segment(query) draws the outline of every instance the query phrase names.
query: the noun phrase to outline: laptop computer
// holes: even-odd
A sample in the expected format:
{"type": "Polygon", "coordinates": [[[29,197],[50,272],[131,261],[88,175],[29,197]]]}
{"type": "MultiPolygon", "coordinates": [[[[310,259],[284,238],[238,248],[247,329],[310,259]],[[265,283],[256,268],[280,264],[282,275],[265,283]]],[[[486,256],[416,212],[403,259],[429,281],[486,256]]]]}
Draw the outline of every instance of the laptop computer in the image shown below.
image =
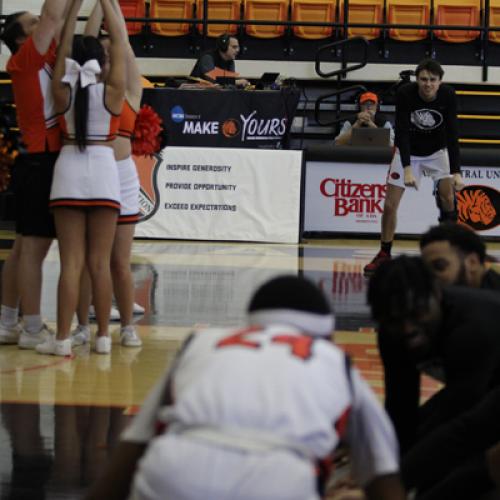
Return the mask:
{"type": "Polygon", "coordinates": [[[275,83],[280,74],[281,73],[268,72],[264,72],[266,73],[263,73],[256,85],[256,88],[261,89],[266,89],[270,87],[271,87],[271,85],[275,83]]]}
{"type": "Polygon", "coordinates": [[[358,127],[360,128],[353,128],[351,136],[351,146],[375,146],[390,147],[390,130],[387,128],[385,128],[358,127]]]}

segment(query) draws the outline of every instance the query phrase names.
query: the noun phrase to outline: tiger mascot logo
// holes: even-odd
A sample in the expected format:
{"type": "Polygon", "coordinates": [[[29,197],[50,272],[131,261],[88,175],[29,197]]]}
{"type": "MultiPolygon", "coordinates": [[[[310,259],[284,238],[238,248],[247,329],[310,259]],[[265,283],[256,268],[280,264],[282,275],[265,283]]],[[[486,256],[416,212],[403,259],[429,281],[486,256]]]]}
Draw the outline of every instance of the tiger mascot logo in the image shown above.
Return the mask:
{"type": "Polygon", "coordinates": [[[457,193],[458,215],[459,221],[478,231],[488,230],[493,228],[500,224],[500,193],[495,189],[489,186],[469,185],[461,191],[457,193]]]}

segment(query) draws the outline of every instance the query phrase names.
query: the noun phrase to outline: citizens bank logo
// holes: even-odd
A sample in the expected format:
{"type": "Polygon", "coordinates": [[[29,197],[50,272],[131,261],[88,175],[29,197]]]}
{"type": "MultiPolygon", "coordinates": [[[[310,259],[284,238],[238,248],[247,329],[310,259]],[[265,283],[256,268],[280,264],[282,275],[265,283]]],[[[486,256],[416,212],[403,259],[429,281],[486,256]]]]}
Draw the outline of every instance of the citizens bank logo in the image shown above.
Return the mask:
{"type": "Polygon", "coordinates": [[[344,217],[353,214],[364,216],[369,216],[378,214],[382,214],[383,210],[382,202],[384,201],[386,193],[386,184],[356,183],[349,179],[324,178],[320,184],[320,191],[323,196],[333,199],[333,215],[337,217],[344,217]]]}
{"type": "Polygon", "coordinates": [[[500,194],[498,190],[489,186],[477,185],[468,185],[459,192],[457,194],[458,216],[461,223],[465,224],[475,230],[480,231],[492,229],[500,224],[500,194]]]}
{"type": "Polygon", "coordinates": [[[145,156],[135,156],[134,154],[133,158],[137,168],[140,183],[139,202],[139,213],[140,211],[139,223],[147,220],[153,216],[157,211],[159,206],[160,196],[157,183],[157,176],[160,164],[162,163],[162,159],[159,155],[145,156]]]}
{"type": "Polygon", "coordinates": [[[184,121],[185,117],[185,113],[183,109],[180,105],[176,105],[178,106],[174,106],[171,110],[171,118],[174,123],[181,123],[184,121]]]}

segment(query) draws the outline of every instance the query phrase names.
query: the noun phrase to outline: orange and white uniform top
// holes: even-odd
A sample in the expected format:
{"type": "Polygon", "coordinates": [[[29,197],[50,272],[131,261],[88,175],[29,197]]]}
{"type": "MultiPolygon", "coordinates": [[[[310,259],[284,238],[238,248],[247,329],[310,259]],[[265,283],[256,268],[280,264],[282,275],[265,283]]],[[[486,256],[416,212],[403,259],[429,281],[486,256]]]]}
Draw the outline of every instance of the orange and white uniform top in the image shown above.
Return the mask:
{"type": "Polygon", "coordinates": [[[138,113],[135,111],[127,100],[125,100],[120,117],[119,127],[118,132],[118,136],[127,138],[132,139],[135,126],[136,119],[138,113]]]}
{"type": "Polygon", "coordinates": [[[60,131],[54,105],[54,100],[52,95],[51,84],[56,55],[56,46],[55,41],[52,42],[46,54],[40,54],[36,48],[32,36],[8,60],[6,69],[11,78],[16,108],[18,125],[20,129],[23,141],[29,153],[56,152],[60,150],[61,146],[60,131]]]}
{"type": "Polygon", "coordinates": [[[225,329],[209,329],[197,332],[186,341],[170,372],[163,377],[144,403],[140,412],[122,436],[123,441],[150,444],[136,474],[134,487],[139,496],[146,490],[177,499],[174,491],[192,491],[181,498],[199,498],[195,492],[204,491],[207,498],[234,499],[234,491],[241,493],[241,498],[260,498],[258,491],[276,487],[287,488],[293,476],[288,466],[296,466],[303,472],[295,477],[294,488],[299,476],[307,485],[300,492],[275,498],[317,498],[307,488],[314,488],[314,462],[329,456],[341,439],[346,439],[352,451],[353,474],[361,485],[365,485],[378,475],[396,472],[398,468],[398,446],[392,426],[380,403],[354,369],[350,368],[343,353],[329,341],[304,335],[298,328],[285,324],[261,324],[237,330],[225,329]],[[190,470],[189,478],[179,471],[187,466],[190,470]],[[248,478],[259,478],[259,485],[248,478]],[[210,491],[208,486],[225,490],[210,491]]]}
{"type": "Polygon", "coordinates": [[[119,175],[113,149],[106,142],[116,138],[119,125],[120,114],[116,115],[107,109],[105,102],[105,84],[96,80],[101,70],[97,60],[93,59],[81,66],[74,60],[66,58],[66,73],[62,79],[63,83],[68,83],[70,88],[70,97],[68,107],[59,117],[61,128],[66,139],[71,140],[76,138],[75,129],[75,99],[78,86],[87,88],[88,97],[87,128],[86,140],[94,142],[82,149],[72,144],[64,145],[55,165],[49,206],[53,208],[60,207],[78,207],[82,208],[103,207],[120,210],[121,204],[119,175]]]}
{"type": "MultiPolygon", "coordinates": [[[[120,115],[117,115],[108,110],[105,103],[105,85],[103,82],[87,85],[88,98],[87,141],[109,141],[115,139],[118,132],[120,121],[120,115]]],[[[67,109],[63,114],[59,115],[60,126],[65,139],[71,140],[75,140],[75,111],[74,107],[76,92],[76,88],[71,88],[71,98],[67,109]]]]}

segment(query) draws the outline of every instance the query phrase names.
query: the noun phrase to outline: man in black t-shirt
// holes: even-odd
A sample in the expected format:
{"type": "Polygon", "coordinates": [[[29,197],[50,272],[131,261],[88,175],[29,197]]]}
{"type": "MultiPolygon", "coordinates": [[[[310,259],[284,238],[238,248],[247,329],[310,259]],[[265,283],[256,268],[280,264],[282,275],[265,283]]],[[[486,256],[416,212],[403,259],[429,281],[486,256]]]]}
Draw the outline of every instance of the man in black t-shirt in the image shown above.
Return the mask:
{"type": "Polygon", "coordinates": [[[403,454],[415,444],[416,439],[471,408],[492,389],[500,385],[500,337],[498,333],[498,312],[500,308],[500,295],[496,292],[465,287],[452,287],[442,288],[428,266],[418,257],[401,256],[395,259],[383,262],[369,281],[368,298],[373,317],[378,323],[378,344],[384,368],[385,396],[386,409],[394,424],[403,454]],[[444,383],[444,388],[419,408],[421,371],[444,383]]]}
{"type": "Polygon", "coordinates": [[[386,195],[382,219],[381,248],[375,258],[363,268],[366,275],[373,274],[381,262],[391,258],[391,251],[396,225],[398,207],[406,187],[418,188],[422,174],[430,176],[438,185],[441,208],[441,220],[446,221],[457,221],[457,214],[455,209],[454,190],[461,190],[464,185],[460,172],[460,163],[458,139],[456,95],[452,87],[441,83],[444,72],[438,61],[428,59],[421,62],[416,69],[416,81],[400,87],[396,97],[395,143],[396,149],[388,174],[386,195]]]}
{"type": "MultiPolygon", "coordinates": [[[[209,81],[216,81],[215,76],[226,76],[231,77],[237,75],[235,68],[235,60],[240,50],[239,42],[237,38],[228,34],[222,34],[216,40],[216,49],[203,53],[197,61],[191,73],[191,76],[205,79],[209,81]],[[215,70],[220,74],[212,76],[209,74],[215,70]]],[[[238,78],[235,83],[240,86],[244,86],[249,83],[247,80],[238,78]]]]}

